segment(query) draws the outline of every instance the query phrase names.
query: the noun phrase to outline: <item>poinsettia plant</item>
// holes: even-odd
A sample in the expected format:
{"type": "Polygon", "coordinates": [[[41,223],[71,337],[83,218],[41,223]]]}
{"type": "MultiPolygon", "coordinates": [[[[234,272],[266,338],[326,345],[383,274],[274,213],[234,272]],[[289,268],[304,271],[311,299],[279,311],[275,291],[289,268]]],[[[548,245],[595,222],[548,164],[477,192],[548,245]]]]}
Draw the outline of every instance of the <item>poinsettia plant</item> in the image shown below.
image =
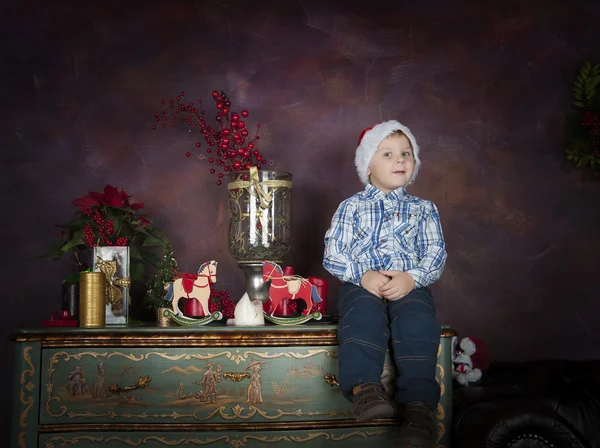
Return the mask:
{"type": "Polygon", "coordinates": [[[78,209],[70,221],[59,225],[58,239],[52,243],[44,257],[57,260],[67,253],[73,253],[81,269],[88,267],[78,261],[84,258],[79,255],[81,251],[98,246],[129,246],[131,259],[130,266],[130,273],[133,280],[143,281],[144,269],[144,262],[156,267],[160,262],[160,257],[150,248],[157,247],[164,248],[167,244],[166,236],[159,228],[155,227],[152,219],[141,211],[145,204],[131,201],[131,197],[124,190],[106,184],[103,193],[91,191],[86,195],[70,201],[78,209]]]}

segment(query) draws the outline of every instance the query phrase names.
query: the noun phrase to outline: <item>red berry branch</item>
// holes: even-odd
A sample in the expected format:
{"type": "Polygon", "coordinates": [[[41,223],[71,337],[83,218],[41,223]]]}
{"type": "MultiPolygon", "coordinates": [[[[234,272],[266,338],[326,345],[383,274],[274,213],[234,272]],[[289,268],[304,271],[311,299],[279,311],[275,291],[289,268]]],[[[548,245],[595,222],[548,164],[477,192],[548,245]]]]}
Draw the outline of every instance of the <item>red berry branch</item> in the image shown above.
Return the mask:
{"type": "Polygon", "coordinates": [[[209,311],[211,314],[217,311],[221,311],[225,318],[234,318],[235,304],[230,299],[230,295],[228,291],[218,291],[211,289],[210,299],[209,304],[209,311]]]}
{"type": "MultiPolygon", "coordinates": [[[[181,92],[176,98],[169,101],[161,100],[162,109],[154,114],[154,120],[164,129],[169,122],[171,126],[182,125],[188,125],[190,133],[196,128],[203,136],[206,147],[204,151],[206,155],[200,152],[199,159],[207,159],[210,164],[215,164],[216,168],[210,168],[209,172],[218,176],[217,184],[221,185],[224,172],[229,172],[249,170],[253,165],[260,169],[267,161],[256,146],[260,138],[259,132],[261,124],[256,124],[256,130],[252,137],[244,119],[249,117],[249,111],[243,110],[239,113],[231,110],[231,101],[226,93],[214,91],[212,95],[217,111],[214,119],[218,122],[214,127],[207,123],[205,116],[205,111],[200,109],[191,101],[186,104],[183,99],[185,92],[181,92]]],[[[203,143],[198,141],[195,148],[201,148],[203,143]]],[[[193,154],[188,150],[185,157],[189,157],[193,154]]],[[[151,129],[157,129],[158,124],[154,124],[151,129]]],[[[198,99],[198,105],[202,104],[202,99],[198,99]]],[[[272,160],[268,162],[272,166],[272,160]]]]}

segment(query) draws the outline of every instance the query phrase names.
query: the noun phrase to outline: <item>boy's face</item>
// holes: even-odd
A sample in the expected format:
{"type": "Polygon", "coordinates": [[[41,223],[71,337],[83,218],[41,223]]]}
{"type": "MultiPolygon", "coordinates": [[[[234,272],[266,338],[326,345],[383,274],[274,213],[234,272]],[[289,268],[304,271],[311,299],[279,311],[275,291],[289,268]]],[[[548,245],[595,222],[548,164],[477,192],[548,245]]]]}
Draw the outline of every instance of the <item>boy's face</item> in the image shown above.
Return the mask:
{"type": "Polygon", "coordinates": [[[403,135],[401,136],[390,136],[383,140],[379,145],[376,152],[371,159],[368,171],[371,184],[386,194],[398,188],[405,186],[412,179],[415,164],[411,147],[408,138],[403,135]]]}

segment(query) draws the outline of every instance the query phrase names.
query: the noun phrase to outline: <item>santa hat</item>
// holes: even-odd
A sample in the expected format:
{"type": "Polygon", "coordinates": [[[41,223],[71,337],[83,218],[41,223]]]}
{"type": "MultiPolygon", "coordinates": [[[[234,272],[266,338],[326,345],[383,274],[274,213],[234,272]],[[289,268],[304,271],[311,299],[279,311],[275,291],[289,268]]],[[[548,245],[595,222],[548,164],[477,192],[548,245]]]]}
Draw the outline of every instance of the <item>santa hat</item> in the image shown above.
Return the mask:
{"type": "Polygon", "coordinates": [[[386,138],[397,131],[401,131],[409,140],[413,153],[415,163],[414,172],[408,184],[412,183],[416,177],[421,164],[419,157],[419,147],[414,136],[409,128],[395,120],[390,120],[363,130],[359,138],[355,156],[355,164],[360,180],[366,185],[369,180],[367,175],[371,159],[375,153],[380,143],[386,138]]]}
{"type": "Polygon", "coordinates": [[[487,351],[487,347],[484,341],[479,338],[471,337],[471,339],[476,346],[476,352],[472,355],[473,365],[474,368],[478,368],[483,371],[487,370],[490,365],[490,359],[487,351]]]}

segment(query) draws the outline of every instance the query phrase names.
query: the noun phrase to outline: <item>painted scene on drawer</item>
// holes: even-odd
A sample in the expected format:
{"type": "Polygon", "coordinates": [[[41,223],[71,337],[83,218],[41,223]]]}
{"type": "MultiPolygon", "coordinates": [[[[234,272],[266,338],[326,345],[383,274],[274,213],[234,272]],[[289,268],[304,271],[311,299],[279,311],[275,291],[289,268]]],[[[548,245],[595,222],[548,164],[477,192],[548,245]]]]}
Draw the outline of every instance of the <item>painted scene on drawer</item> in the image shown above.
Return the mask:
{"type": "Polygon", "coordinates": [[[179,422],[248,420],[261,421],[333,418],[352,418],[351,406],[339,393],[338,387],[325,379],[337,373],[337,347],[307,348],[298,347],[273,351],[224,348],[211,352],[195,352],[188,349],[170,349],[163,351],[146,351],[142,349],[109,349],[105,351],[74,349],[45,353],[43,362],[47,367],[44,380],[46,393],[41,418],[41,423],[62,423],[66,421],[123,422],[141,421],[156,422],[175,420],[179,422]]]}

